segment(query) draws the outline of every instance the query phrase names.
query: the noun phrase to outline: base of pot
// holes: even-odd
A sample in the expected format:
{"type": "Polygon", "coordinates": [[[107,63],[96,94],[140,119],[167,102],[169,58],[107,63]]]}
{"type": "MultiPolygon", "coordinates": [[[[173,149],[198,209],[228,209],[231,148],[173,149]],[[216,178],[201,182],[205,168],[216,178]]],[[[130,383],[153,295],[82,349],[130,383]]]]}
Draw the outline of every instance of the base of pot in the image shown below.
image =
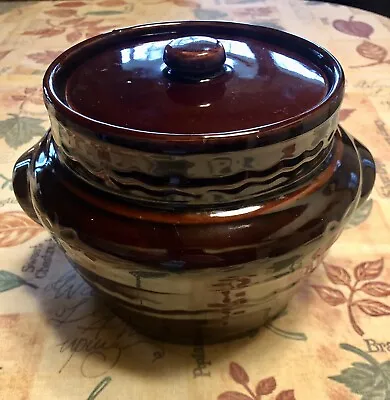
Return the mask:
{"type": "Polygon", "coordinates": [[[155,316],[151,316],[131,309],[119,303],[116,299],[112,299],[105,295],[100,294],[112,312],[127,323],[139,333],[153,339],[174,344],[190,345],[215,344],[255,336],[259,329],[271,320],[275,318],[284,311],[287,305],[283,304],[280,308],[272,310],[272,314],[268,312],[261,315],[249,315],[239,319],[236,316],[232,321],[218,320],[203,320],[171,318],[160,318],[155,316]]]}
{"type": "MultiPolygon", "coordinates": [[[[238,282],[234,288],[227,287],[226,290],[217,290],[209,282],[205,283],[203,292],[201,286],[184,296],[184,301],[172,291],[154,290],[150,279],[148,288],[134,287],[123,279],[123,284],[98,274],[90,268],[75,264],[74,265],[81,275],[96,291],[103,299],[112,311],[122,319],[130,324],[134,329],[142,334],[155,339],[177,344],[210,344],[223,342],[254,335],[252,334],[283,311],[299,287],[302,276],[305,272],[302,268],[285,275],[278,279],[270,279],[260,284],[255,277],[235,276],[231,278],[238,282]],[[194,295],[198,301],[193,303],[188,308],[186,301],[194,295]],[[198,297],[194,294],[199,292],[198,297]]],[[[216,270],[216,277],[212,277],[217,284],[221,279],[216,270]]]]}

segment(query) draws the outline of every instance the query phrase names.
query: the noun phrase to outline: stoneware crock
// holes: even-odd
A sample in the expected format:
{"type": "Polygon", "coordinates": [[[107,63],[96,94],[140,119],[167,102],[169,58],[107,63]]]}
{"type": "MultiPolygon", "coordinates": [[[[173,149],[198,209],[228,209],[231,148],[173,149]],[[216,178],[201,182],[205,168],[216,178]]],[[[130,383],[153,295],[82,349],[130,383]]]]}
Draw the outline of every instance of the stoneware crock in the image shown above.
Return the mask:
{"type": "Polygon", "coordinates": [[[344,73],[338,61],[326,50],[304,39],[271,28],[226,22],[186,22],[152,24],[121,29],[89,39],[67,50],[50,65],[44,77],[44,98],[52,127],[38,144],[21,156],[14,168],[13,184],[17,200],[28,215],[49,230],[72,264],[118,314],[140,331],[152,337],[178,342],[213,342],[239,337],[251,332],[282,311],[304,277],[318,265],[326,251],[338,237],[351,214],[370,194],[375,178],[374,160],[366,148],[337,125],[344,91],[344,73]]]}

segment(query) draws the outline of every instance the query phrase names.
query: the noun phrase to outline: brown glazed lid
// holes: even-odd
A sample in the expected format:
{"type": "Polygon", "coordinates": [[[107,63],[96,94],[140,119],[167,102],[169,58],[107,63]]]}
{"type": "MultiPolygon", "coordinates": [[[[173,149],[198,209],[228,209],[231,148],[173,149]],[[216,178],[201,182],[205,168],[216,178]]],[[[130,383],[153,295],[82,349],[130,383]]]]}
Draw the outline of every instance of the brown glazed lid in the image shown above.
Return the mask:
{"type": "Polygon", "coordinates": [[[344,78],[341,67],[332,55],[317,45],[296,36],[269,28],[228,22],[199,22],[160,23],[134,27],[111,32],[80,43],[59,56],[48,69],[44,82],[47,106],[55,108],[57,118],[68,124],[75,124],[100,134],[108,134],[113,137],[182,141],[190,142],[196,139],[234,137],[254,134],[257,139],[265,138],[267,142],[279,141],[290,136],[293,128],[294,135],[302,133],[324,122],[338,109],[343,96],[344,78]]]}

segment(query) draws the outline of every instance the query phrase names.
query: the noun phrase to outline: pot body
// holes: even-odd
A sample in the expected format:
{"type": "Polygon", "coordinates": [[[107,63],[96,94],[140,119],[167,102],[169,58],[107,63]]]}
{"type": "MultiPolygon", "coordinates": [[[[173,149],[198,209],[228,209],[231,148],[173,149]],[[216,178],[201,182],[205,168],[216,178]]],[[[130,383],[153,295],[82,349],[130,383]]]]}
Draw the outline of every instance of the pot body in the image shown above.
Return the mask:
{"type": "Polygon", "coordinates": [[[305,276],[320,263],[326,251],[338,237],[352,212],[370,194],[375,178],[374,160],[366,148],[337,126],[337,112],[319,127],[279,143],[225,152],[163,154],[145,149],[133,149],[87,135],[59,122],[49,105],[52,128],[40,142],[16,162],[13,181],[16,197],[27,214],[49,230],[70,261],[88,283],[107,300],[114,312],[127,320],[141,332],[156,338],[177,342],[213,342],[235,338],[250,333],[283,310],[305,276]]]}
{"type": "Polygon", "coordinates": [[[44,94],[52,128],[37,145],[22,156],[15,165],[13,181],[16,197],[27,214],[48,229],[75,268],[111,305],[113,310],[146,335],[175,342],[212,342],[230,339],[250,333],[283,310],[305,276],[318,265],[327,250],[340,234],[351,213],[369,194],[374,183],[375,169],[373,160],[367,149],[338,127],[338,115],[344,91],[344,76],[341,66],[332,55],[310,42],[286,33],[263,27],[223,22],[189,22],[161,23],[118,30],[78,44],[61,55],[51,65],[44,77],[44,94]],[[248,50],[244,56],[235,52],[238,45],[248,50]],[[152,49],[153,56],[144,56],[145,49],[152,49]]]}

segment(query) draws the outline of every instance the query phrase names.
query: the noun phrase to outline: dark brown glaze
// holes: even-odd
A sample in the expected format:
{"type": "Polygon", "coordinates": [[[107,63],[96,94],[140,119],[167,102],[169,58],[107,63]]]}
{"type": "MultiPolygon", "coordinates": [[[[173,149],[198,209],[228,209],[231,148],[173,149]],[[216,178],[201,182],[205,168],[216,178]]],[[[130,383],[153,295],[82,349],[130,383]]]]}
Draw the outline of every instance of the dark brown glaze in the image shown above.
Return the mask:
{"type": "Polygon", "coordinates": [[[359,173],[359,161],[353,148],[345,149],[340,137],[333,145],[333,151],[317,177],[280,199],[281,192],[273,201],[263,202],[261,197],[233,207],[213,208],[203,211],[180,210],[175,212],[155,210],[134,205],[115,196],[87,186],[59,162],[57,151],[49,135],[37,151],[32,166],[36,178],[31,184],[32,195],[36,208],[40,210],[42,217],[62,228],[68,228],[76,232],[80,240],[91,247],[138,262],[148,262],[149,266],[160,267],[174,260],[182,260],[181,270],[214,266],[227,266],[280,254],[293,250],[322,234],[331,221],[342,221],[346,211],[358,197],[359,173]],[[333,174],[338,162],[344,162],[349,167],[341,169],[339,174],[333,174]],[[165,249],[157,259],[150,258],[151,250],[165,249]],[[290,232],[285,225],[295,227],[290,232]],[[278,234],[279,230],[283,231],[283,237],[278,234]],[[232,247],[230,251],[221,251],[232,247]]]}
{"type": "MultiPolygon", "coordinates": [[[[361,195],[360,199],[359,206],[363,204],[368,198],[371,193],[375,180],[376,172],[375,163],[371,154],[369,150],[358,140],[354,139],[354,142],[358,151],[360,158],[364,179],[363,179],[361,195]]],[[[342,128],[340,128],[341,132],[346,133],[342,128]]]]}
{"type": "Polygon", "coordinates": [[[211,38],[195,36],[174,39],[165,46],[163,56],[163,60],[168,68],[167,73],[172,75],[173,79],[189,79],[194,80],[214,78],[216,74],[224,72],[224,64],[226,60],[226,54],[223,45],[219,40],[211,38]]]}
{"type": "Polygon", "coordinates": [[[46,103],[50,114],[73,131],[99,138],[103,136],[105,141],[127,147],[167,154],[210,152],[252,147],[278,142],[303,133],[325,122],[340,106],[344,88],[343,70],[334,57],[323,49],[305,40],[286,33],[264,27],[224,22],[208,22],[198,21],[154,24],[116,31],[74,46],[55,60],[45,75],[44,82],[46,103]],[[224,74],[197,84],[171,79],[160,70],[165,68],[162,60],[164,48],[173,38],[186,37],[193,34],[221,39],[228,57],[226,63],[233,65],[224,74]],[[139,60],[124,63],[122,57],[125,42],[128,50],[153,46],[156,51],[138,51],[139,60]],[[188,104],[188,98],[200,101],[188,104]],[[240,54],[242,46],[246,49],[244,55],[240,54]],[[203,93],[199,97],[200,85],[203,93]]]}
{"type": "MultiPolygon", "coordinates": [[[[147,42],[126,43],[112,48],[108,48],[93,57],[87,59],[70,74],[65,90],[66,100],[70,107],[79,113],[108,124],[145,131],[177,133],[202,133],[232,131],[266,125],[296,117],[305,111],[318,105],[326,96],[328,84],[319,67],[290,50],[269,44],[258,39],[218,37],[227,51],[227,71],[215,77],[205,78],[194,82],[181,79],[190,76],[191,72],[195,75],[196,64],[187,60],[188,66],[182,65],[181,70],[172,75],[164,73],[163,53],[172,35],[168,35],[151,41],[150,37],[146,37],[147,42]],[[203,103],[188,105],[187,98],[192,96],[192,92],[199,90],[199,85],[204,95],[203,103]],[[223,91],[224,95],[213,101],[215,91],[223,91]],[[167,92],[176,92],[175,102],[167,92]]],[[[180,67],[171,50],[166,56],[170,55],[170,62],[175,70],[180,67]]],[[[206,75],[216,67],[212,64],[203,70],[206,75]]],[[[208,64],[200,62],[200,67],[208,64]]]]}
{"type": "Polygon", "coordinates": [[[31,162],[34,155],[39,144],[36,146],[31,148],[22,155],[17,161],[14,167],[12,180],[13,184],[13,189],[16,197],[20,205],[25,213],[32,219],[39,224],[40,222],[33,208],[31,200],[29,180],[28,176],[28,172],[31,167],[31,162]]]}
{"type": "MultiPolygon", "coordinates": [[[[341,67],[326,51],[296,37],[265,28],[228,23],[190,22],[132,28],[86,41],[60,56],[49,69],[44,82],[45,98],[52,124],[52,128],[36,147],[21,157],[14,169],[14,191],[24,210],[49,230],[68,258],[86,280],[112,304],[113,310],[131,322],[137,329],[151,336],[177,342],[213,342],[241,336],[256,329],[283,309],[305,276],[317,266],[326,251],[338,237],[352,212],[370,193],[375,179],[375,163],[366,148],[337,127],[338,115],[344,84],[341,67]],[[292,107],[283,93],[279,103],[269,93],[269,107],[286,102],[286,119],[279,117],[268,126],[256,126],[275,117],[264,114],[251,118],[251,109],[242,115],[240,128],[252,127],[238,132],[214,132],[233,116],[217,112],[218,106],[212,107],[213,119],[195,123],[185,114],[165,123],[160,112],[165,109],[175,115],[174,103],[193,114],[198,108],[198,102],[209,101],[222,104],[232,97],[231,82],[242,78],[227,70],[211,79],[202,92],[202,86],[192,83],[193,92],[182,93],[180,86],[189,84],[166,74],[148,82],[152,85],[161,78],[164,83],[151,104],[145,101],[146,91],[138,94],[151,123],[161,128],[160,133],[135,130],[129,115],[117,114],[115,122],[125,126],[109,125],[103,120],[114,113],[100,104],[103,121],[94,120],[92,111],[83,110],[89,117],[76,113],[65,104],[66,80],[71,79],[70,88],[75,88],[81,59],[88,59],[91,63],[113,61],[123,38],[138,44],[148,35],[153,43],[168,40],[167,32],[178,37],[194,35],[229,38],[242,43],[243,38],[255,49],[256,36],[270,41],[268,49],[275,49],[284,39],[284,50],[298,55],[298,65],[316,65],[315,70],[324,78],[322,87],[309,84],[311,95],[292,107]],[[102,45],[107,51],[100,61],[96,51],[102,45]]],[[[274,71],[275,64],[269,64],[270,52],[264,51],[261,66],[274,71]]],[[[239,94],[244,103],[253,95],[244,83],[239,94]]],[[[269,79],[269,87],[277,89],[277,79],[272,74],[256,76],[269,79]]],[[[145,64],[141,71],[158,72],[151,60],[151,69],[145,64]]],[[[142,113],[134,117],[138,123],[148,120],[142,113]]],[[[100,97],[106,82],[94,94],[100,97]]],[[[106,102],[112,94],[94,100],[106,102]]],[[[111,104],[123,107],[111,96],[111,104]]]]}
{"type": "MultiPolygon", "coordinates": [[[[282,197],[282,189],[275,199],[264,202],[260,199],[233,207],[192,213],[188,211],[173,212],[153,210],[136,206],[115,196],[86,185],[61,163],[50,133],[37,147],[30,167],[35,177],[30,183],[33,204],[43,225],[50,230],[70,260],[89,283],[113,304],[113,310],[130,321],[141,331],[151,336],[177,342],[213,342],[241,336],[255,329],[284,308],[301,280],[339,235],[348,215],[352,212],[360,198],[360,160],[352,141],[347,135],[338,132],[331,146],[331,153],[314,178],[282,197]],[[207,299],[201,308],[196,302],[192,307],[187,300],[193,297],[207,299]],[[123,275],[119,280],[117,270],[123,275]]],[[[28,203],[19,180],[14,182],[16,193],[22,204],[28,203]]],[[[365,169],[364,184],[367,188],[373,185],[371,170],[365,169]]],[[[368,152],[365,159],[374,163],[368,152]]],[[[18,163],[15,176],[23,165],[18,163]]]]}

